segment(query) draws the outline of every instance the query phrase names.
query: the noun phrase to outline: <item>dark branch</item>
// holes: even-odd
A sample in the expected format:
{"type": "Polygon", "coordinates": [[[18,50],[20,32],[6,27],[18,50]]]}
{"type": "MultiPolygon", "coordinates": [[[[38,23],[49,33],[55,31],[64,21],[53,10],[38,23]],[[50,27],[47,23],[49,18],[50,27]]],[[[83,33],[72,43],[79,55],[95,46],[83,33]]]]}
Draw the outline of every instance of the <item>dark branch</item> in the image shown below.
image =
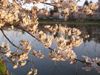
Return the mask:
{"type": "MultiPolygon", "coordinates": [[[[42,43],[41,40],[40,40],[33,35],[28,31],[21,27],[17,27],[15,28],[20,29],[27,33],[37,40],[38,42],[42,43]]],[[[50,47],[47,48],[53,51],[55,50],[50,47]]]]}
{"type": "MultiPolygon", "coordinates": [[[[28,31],[21,27],[17,27],[15,28],[20,29],[27,33],[34,38],[39,42],[42,43],[41,40],[40,40],[33,35],[28,31]]],[[[85,64],[91,64],[91,63],[84,61],[86,60],[77,59],[79,58],[75,59],[75,60],[85,64]]],[[[49,50],[53,51],[55,50],[50,47],[48,47],[49,50]]],[[[98,66],[100,66],[100,63],[97,63],[98,66]]]]}
{"type": "Polygon", "coordinates": [[[8,40],[10,44],[14,46],[16,48],[22,50],[22,49],[14,44],[6,35],[3,30],[4,29],[0,29],[4,37],[8,40]]]}

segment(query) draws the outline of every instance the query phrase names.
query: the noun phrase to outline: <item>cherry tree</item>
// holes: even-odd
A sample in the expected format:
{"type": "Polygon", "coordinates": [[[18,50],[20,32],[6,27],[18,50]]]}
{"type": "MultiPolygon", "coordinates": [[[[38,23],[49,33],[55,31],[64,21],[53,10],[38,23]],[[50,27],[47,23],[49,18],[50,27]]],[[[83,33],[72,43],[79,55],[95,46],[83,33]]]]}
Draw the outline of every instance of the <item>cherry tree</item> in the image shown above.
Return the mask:
{"type": "MultiPolygon", "coordinates": [[[[83,38],[87,38],[87,35],[83,37],[82,36],[81,37],[82,33],[79,29],[75,28],[65,27],[60,24],[58,26],[57,24],[53,26],[49,25],[44,26],[43,28],[47,30],[47,32],[44,31],[39,29],[38,24],[39,24],[37,15],[38,9],[35,7],[34,7],[30,10],[29,10],[22,8],[22,6],[24,3],[28,3],[33,2],[34,4],[37,3],[42,2],[40,3],[45,3],[46,0],[13,0],[13,2],[11,3],[7,0],[1,0],[0,3],[0,30],[5,38],[8,40],[10,44],[16,48],[16,51],[14,52],[12,52],[10,47],[8,43],[2,43],[0,46],[0,55],[3,60],[4,56],[5,58],[9,59],[9,60],[12,64],[14,69],[25,66],[29,57],[29,54],[34,55],[32,56],[42,59],[46,56],[40,51],[34,50],[33,51],[31,44],[31,43],[26,40],[23,40],[23,39],[19,41],[20,45],[21,46],[18,46],[11,41],[11,39],[9,39],[5,33],[4,29],[8,29],[9,28],[13,30],[16,29],[21,30],[27,33],[34,38],[39,42],[43,44],[45,48],[49,49],[50,51],[48,55],[51,60],[54,61],[67,61],[67,60],[71,62],[71,63],[75,63],[75,62],[79,61],[83,63],[92,65],[93,64],[89,61],[88,63],[87,60],[82,60],[78,59],[76,54],[73,49],[73,47],[77,47],[83,42],[83,38]],[[51,48],[52,42],[55,41],[57,45],[57,47],[55,48],[51,48]],[[21,50],[21,54],[20,52],[21,50]]],[[[74,12],[76,12],[78,11],[76,3],[76,1],[72,0],[52,0],[52,4],[58,8],[61,8],[65,17],[65,21],[66,20],[68,15],[74,12]]],[[[33,68],[32,68],[31,69],[27,74],[28,75],[32,75],[30,74],[36,75],[37,73],[37,69],[33,68]]],[[[86,6],[91,10],[95,10],[98,8],[91,8],[92,4],[88,5],[90,6],[86,6]]],[[[98,62],[95,64],[100,65],[100,61],[96,62],[98,62]]],[[[95,5],[92,6],[95,7],[95,5]]]]}

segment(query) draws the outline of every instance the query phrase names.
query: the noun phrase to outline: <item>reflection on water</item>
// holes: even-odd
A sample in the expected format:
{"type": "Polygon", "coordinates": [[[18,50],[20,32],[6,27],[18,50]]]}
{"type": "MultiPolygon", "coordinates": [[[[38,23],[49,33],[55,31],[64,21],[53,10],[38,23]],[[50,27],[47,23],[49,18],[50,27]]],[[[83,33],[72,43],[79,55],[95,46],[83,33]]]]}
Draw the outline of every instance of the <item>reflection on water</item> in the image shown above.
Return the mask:
{"type": "MultiPolygon", "coordinates": [[[[68,75],[66,74],[71,75],[100,75],[94,70],[87,72],[83,70],[82,69],[83,64],[79,62],[78,62],[75,64],[71,65],[67,62],[54,62],[49,59],[48,57],[48,55],[45,59],[41,60],[30,55],[30,61],[32,62],[28,62],[27,65],[21,68],[18,68],[14,70],[12,67],[13,66],[9,63],[7,63],[8,68],[11,74],[14,75],[26,75],[26,74],[30,69],[30,68],[35,66],[38,70],[38,75],[68,75]]],[[[80,27],[76,27],[79,28],[82,32],[84,34],[89,34],[90,36],[89,38],[85,39],[84,38],[84,43],[82,43],[79,47],[75,48],[74,49],[74,50],[76,53],[79,59],[80,58],[81,60],[81,56],[84,55],[91,57],[99,57],[100,59],[100,29],[99,29],[100,27],[88,27],[82,26],[80,27]]],[[[26,33],[23,34],[22,32],[18,31],[5,31],[5,32],[12,41],[18,45],[19,45],[19,41],[22,39],[26,39],[30,41],[34,49],[39,50],[41,50],[46,56],[49,50],[43,47],[44,46],[32,37],[26,33]]],[[[0,43],[4,41],[5,42],[7,41],[0,32],[0,43]]],[[[11,48],[14,52],[15,48],[11,46],[11,48]]]]}

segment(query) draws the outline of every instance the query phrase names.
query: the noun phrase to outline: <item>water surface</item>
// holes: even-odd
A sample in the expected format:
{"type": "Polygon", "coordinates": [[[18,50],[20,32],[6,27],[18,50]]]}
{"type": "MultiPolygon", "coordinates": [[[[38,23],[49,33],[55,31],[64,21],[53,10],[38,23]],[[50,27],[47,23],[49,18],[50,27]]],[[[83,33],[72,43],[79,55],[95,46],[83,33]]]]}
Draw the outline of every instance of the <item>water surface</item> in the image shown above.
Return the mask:
{"type": "MultiPolygon", "coordinates": [[[[44,47],[42,44],[37,41],[37,40],[26,33],[23,34],[21,31],[12,31],[14,30],[8,31],[6,30],[5,32],[6,34],[13,42],[14,43],[17,45],[19,45],[19,41],[22,39],[26,39],[31,42],[31,43],[33,47],[33,49],[40,50],[46,55],[45,59],[41,60],[35,57],[31,56],[30,57],[31,62],[28,62],[27,65],[21,68],[13,69],[12,65],[9,63],[7,63],[7,66],[9,70],[12,75],[26,75],[26,73],[31,69],[29,68],[34,67],[38,69],[38,75],[100,75],[99,73],[98,73],[94,70],[88,71],[88,72],[82,69],[83,65],[82,63],[78,62],[75,64],[71,65],[68,61],[62,62],[56,62],[52,61],[48,58],[47,54],[49,50],[45,48],[44,47]]],[[[74,50],[76,53],[79,59],[81,59],[81,56],[84,55],[91,57],[99,57],[100,59],[100,29],[99,25],[97,28],[96,26],[88,27],[82,26],[78,27],[77,25],[77,29],[78,28],[84,33],[86,33],[90,35],[91,36],[87,39],[84,39],[84,41],[79,47],[75,48],[74,49],[74,50]]],[[[0,31],[0,45],[2,41],[3,42],[7,42],[7,41],[4,37],[0,31]]],[[[16,50],[16,48],[15,48],[11,45],[10,44],[12,51],[16,50]]]]}

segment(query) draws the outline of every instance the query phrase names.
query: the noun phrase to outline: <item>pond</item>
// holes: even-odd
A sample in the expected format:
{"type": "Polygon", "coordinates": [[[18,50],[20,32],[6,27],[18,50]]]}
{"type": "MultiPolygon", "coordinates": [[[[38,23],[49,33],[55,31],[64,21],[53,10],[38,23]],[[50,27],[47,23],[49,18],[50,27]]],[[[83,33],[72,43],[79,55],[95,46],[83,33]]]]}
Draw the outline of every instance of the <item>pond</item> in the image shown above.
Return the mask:
{"type": "MultiPolygon", "coordinates": [[[[41,59],[34,57],[30,55],[30,62],[28,62],[25,66],[20,68],[20,67],[16,69],[13,69],[12,64],[8,62],[6,62],[7,64],[8,69],[11,75],[26,75],[27,73],[30,69],[30,68],[34,67],[38,69],[38,75],[100,75],[100,73],[99,73],[94,69],[93,69],[90,71],[86,71],[82,69],[83,65],[81,62],[77,62],[76,64],[71,64],[67,61],[61,62],[55,62],[49,59],[48,55],[47,55],[49,51],[48,49],[44,48],[45,47],[34,38],[29,35],[29,34],[21,32],[22,31],[5,30],[6,35],[17,45],[19,45],[19,41],[22,39],[26,39],[32,44],[32,48],[36,50],[41,50],[46,56],[45,58],[41,60],[41,59]]],[[[76,47],[73,49],[76,53],[79,59],[81,59],[84,54],[84,56],[88,56],[92,58],[98,57],[99,59],[100,57],[100,27],[98,26],[75,26],[78,28],[84,33],[86,33],[90,35],[90,37],[86,39],[84,39],[84,42],[78,47],[76,47]]],[[[0,31],[0,45],[2,41],[3,42],[7,42],[7,41],[4,37],[0,31]]],[[[16,48],[11,45],[10,46],[12,51],[16,50],[16,48]]],[[[72,25],[71,27],[73,27],[72,25]]],[[[53,45],[52,46],[53,48],[53,45]]]]}

